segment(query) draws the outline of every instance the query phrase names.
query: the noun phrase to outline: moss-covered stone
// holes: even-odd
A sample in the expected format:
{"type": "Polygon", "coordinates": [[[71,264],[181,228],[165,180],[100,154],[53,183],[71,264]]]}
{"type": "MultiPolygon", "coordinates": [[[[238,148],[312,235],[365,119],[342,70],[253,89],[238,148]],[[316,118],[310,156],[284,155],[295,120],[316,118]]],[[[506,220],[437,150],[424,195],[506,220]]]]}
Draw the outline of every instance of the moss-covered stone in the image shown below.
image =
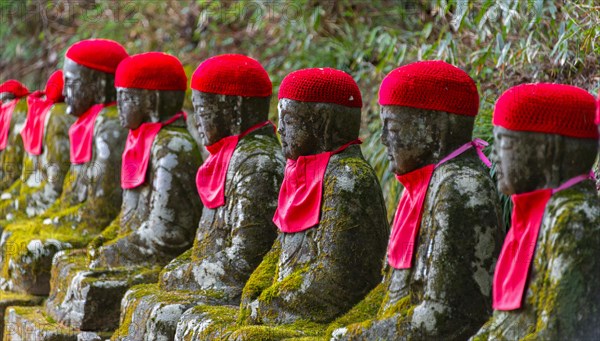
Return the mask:
{"type": "Polygon", "coordinates": [[[202,301],[193,292],[185,291],[173,291],[169,292],[161,290],[157,284],[146,284],[132,287],[125,295],[122,301],[121,312],[119,327],[112,337],[113,340],[137,340],[152,336],[158,339],[173,339],[177,322],[183,312],[202,301]]]}
{"type": "Polygon", "coordinates": [[[185,128],[173,124],[161,129],[153,142],[145,183],[133,189],[128,189],[123,192],[123,202],[118,222],[114,222],[107,233],[102,234],[102,242],[98,238],[93,244],[94,249],[90,248],[91,267],[106,267],[163,265],[191,247],[201,212],[202,206],[194,184],[196,172],[201,163],[200,153],[194,141],[185,128]],[[118,224],[117,236],[114,236],[114,224],[118,224]]]}
{"type": "Polygon", "coordinates": [[[472,339],[479,340],[590,340],[600,338],[600,275],[598,271],[600,256],[598,246],[600,242],[600,204],[592,181],[586,181],[569,189],[557,192],[548,202],[541,225],[531,269],[528,276],[528,283],[522,308],[514,311],[495,311],[493,316],[472,339]]]}
{"type": "Polygon", "coordinates": [[[48,294],[51,261],[54,254],[63,249],[83,247],[106,227],[117,215],[121,201],[121,187],[115,185],[120,177],[120,162],[126,134],[119,124],[116,106],[104,108],[95,124],[93,144],[92,160],[86,164],[72,165],[65,179],[61,196],[46,212],[37,218],[18,221],[8,225],[4,228],[0,252],[2,267],[0,274],[0,285],[2,289],[41,295],[48,294]]]}
{"type": "Polygon", "coordinates": [[[241,306],[237,314],[230,307],[196,307],[183,316],[178,325],[177,335],[184,339],[263,340],[279,340],[291,338],[302,338],[323,339],[328,323],[347,311],[377,285],[381,278],[381,267],[389,232],[383,200],[378,181],[372,169],[363,158],[359,146],[351,146],[343,152],[331,157],[325,174],[320,224],[303,232],[291,234],[280,234],[272,248],[249,279],[243,291],[241,306]]]}
{"type": "Polygon", "coordinates": [[[318,226],[302,232],[291,234],[281,234],[273,248],[276,255],[269,255],[248,282],[252,287],[245,291],[242,300],[240,319],[249,324],[286,325],[302,320],[318,323],[330,322],[347,311],[377,285],[381,278],[381,267],[389,231],[381,192],[378,181],[373,171],[363,158],[359,146],[351,146],[343,152],[331,157],[325,176],[320,222],[318,226]],[[265,268],[271,276],[267,287],[265,268]],[[278,260],[276,270],[272,264],[274,258],[278,260]],[[257,289],[263,289],[258,295],[257,289]]]}
{"type": "Polygon", "coordinates": [[[78,331],[73,329],[62,326],[44,315],[42,310],[38,307],[8,307],[6,313],[6,323],[4,340],[28,340],[51,341],[77,341],[77,337],[78,331]]]}
{"type": "Polygon", "coordinates": [[[5,314],[6,308],[10,306],[31,306],[40,305],[43,301],[44,297],[21,294],[18,294],[10,292],[0,291],[0,339],[3,338],[5,314]]]}
{"type": "Polygon", "coordinates": [[[140,288],[133,289],[125,296],[119,333],[115,338],[143,339],[147,335],[158,335],[173,338],[178,317],[186,310],[199,303],[211,305],[222,304],[238,304],[244,284],[271,246],[276,235],[276,228],[271,221],[277,204],[277,197],[283,176],[284,162],[279,144],[270,126],[251,132],[240,140],[231,158],[226,177],[225,189],[226,205],[213,209],[204,208],[192,249],[169,263],[163,271],[159,288],[155,288],[146,293],[140,288]],[[136,328],[128,327],[134,320],[136,328]]]}
{"type": "Polygon", "coordinates": [[[2,192],[10,187],[18,179],[21,174],[24,149],[22,139],[20,133],[26,119],[27,113],[27,106],[26,97],[19,99],[13,111],[10,123],[6,148],[0,151],[0,192],[2,192]]]}
{"type": "Polygon", "coordinates": [[[22,170],[19,187],[16,195],[10,195],[11,188],[1,195],[10,198],[0,201],[0,216],[16,220],[41,214],[58,199],[62,191],[62,186],[70,164],[69,155],[69,142],[68,129],[76,118],[66,114],[66,104],[57,102],[50,110],[45,123],[43,146],[41,155],[37,156],[24,152],[22,170]]]}
{"type": "Polygon", "coordinates": [[[86,261],[86,255],[85,250],[76,250],[74,251],[62,251],[55,256],[52,269],[52,275],[50,295],[46,303],[46,313],[55,320],[67,326],[82,330],[95,331],[111,331],[117,328],[119,319],[120,299],[130,287],[143,283],[152,283],[157,281],[160,267],[146,268],[131,268],[99,269],[89,270],[86,261]]]}
{"type": "Polygon", "coordinates": [[[487,171],[473,151],[469,151],[437,168],[430,182],[424,205],[420,229],[412,268],[403,270],[388,268],[384,280],[385,294],[379,310],[369,319],[339,328],[335,324],[329,329],[336,340],[391,339],[434,339],[463,340],[473,334],[485,321],[491,312],[491,287],[495,258],[500,251],[502,233],[498,197],[487,171]]]}

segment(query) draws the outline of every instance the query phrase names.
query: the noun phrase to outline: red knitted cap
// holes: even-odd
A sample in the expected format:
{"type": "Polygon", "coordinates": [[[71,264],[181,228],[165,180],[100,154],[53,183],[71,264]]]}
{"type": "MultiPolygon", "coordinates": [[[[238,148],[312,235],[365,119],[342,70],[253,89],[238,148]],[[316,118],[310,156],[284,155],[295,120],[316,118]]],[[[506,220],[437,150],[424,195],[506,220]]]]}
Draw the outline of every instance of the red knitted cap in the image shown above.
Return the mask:
{"type": "Polygon", "coordinates": [[[62,94],[64,82],[62,69],[57,71],[53,72],[49,78],[46,84],[45,91],[46,98],[50,100],[55,103],[64,101],[64,98],[62,94]]]}
{"type": "Polygon", "coordinates": [[[266,97],[272,95],[272,84],[267,73],[258,61],[246,56],[237,54],[225,54],[210,58],[201,63],[195,71],[192,77],[191,88],[202,92],[225,95],[251,97],[266,97]]]}
{"type": "Polygon", "coordinates": [[[379,104],[401,106],[430,110],[440,111],[467,116],[476,116],[479,108],[479,97],[476,85],[472,78],[464,71],[443,61],[422,61],[412,63],[398,68],[390,72],[383,80],[379,92],[379,104]]]}
{"type": "Polygon", "coordinates": [[[125,59],[120,63],[117,69],[115,79],[115,87],[132,88],[155,90],[178,90],[185,91],[187,88],[187,77],[180,61],[175,56],[160,52],[149,52],[132,56],[125,59]]]}
{"type": "Polygon", "coordinates": [[[493,118],[493,124],[512,130],[557,134],[570,137],[598,139],[598,132],[594,120],[596,106],[594,97],[586,91],[577,87],[559,84],[541,83],[537,84],[524,84],[513,87],[502,94],[496,103],[493,118]]]}
{"type": "Polygon", "coordinates": [[[599,125],[600,125],[600,91],[598,91],[598,103],[596,103],[596,124],[599,125]]]}
{"type": "Polygon", "coordinates": [[[128,56],[128,54],[123,46],[113,40],[101,39],[91,39],[80,41],[72,45],[66,52],[66,57],[70,59],[76,63],[89,68],[107,73],[115,73],[116,70],[119,63],[128,56]]]}
{"type": "Polygon", "coordinates": [[[23,84],[16,80],[12,79],[11,79],[1,84],[0,85],[0,93],[6,92],[10,92],[11,93],[17,98],[19,98],[25,96],[29,94],[29,91],[23,84]]]}
{"type": "Polygon", "coordinates": [[[287,75],[283,80],[280,86],[278,97],[280,99],[285,98],[305,102],[332,103],[350,107],[362,108],[362,100],[361,93],[354,79],[348,74],[342,71],[331,68],[310,68],[295,71],[287,75]]]}

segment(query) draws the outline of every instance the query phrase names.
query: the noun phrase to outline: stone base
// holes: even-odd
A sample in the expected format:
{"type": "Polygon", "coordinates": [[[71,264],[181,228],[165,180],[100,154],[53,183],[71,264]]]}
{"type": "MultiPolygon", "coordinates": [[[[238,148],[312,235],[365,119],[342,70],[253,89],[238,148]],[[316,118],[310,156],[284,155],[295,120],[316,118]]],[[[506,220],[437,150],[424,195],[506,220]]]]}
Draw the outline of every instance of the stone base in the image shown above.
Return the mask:
{"type": "Polygon", "coordinates": [[[6,308],[10,306],[31,306],[40,305],[45,297],[37,296],[32,296],[23,294],[19,294],[8,292],[0,291],[0,339],[4,338],[3,337],[4,325],[5,318],[4,316],[6,308]]]}
{"type": "Polygon", "coordinates": [[[157,284],[135,286],[128,291],[122,301],[121,319],[119,329],[113,334],[113,340],[173,340],[178,322],[183,313],[190,308],[207,299],[198,294],[187,291],[162,291],[157,284]]]}
{"type": "Polygon", "coordinates": [[[56,323],[45,316],[41,307],[9,307],[6,311],[4,341],[77,341],[78,330],[67,328],[56,323]]]}
{"type": "Polygon", "coordinates": [[[138,284],[157,282],[160,269],[97,269],[91,270],[86,266],[85,255],[81,250],[71,252],[62,252],[55,257],[52,271],[51,292],[46,305],[46,314],[53,319],[69,327],[87,331],[113,331],[118,327],[121,299],[129,288],[138,284]]]}
{"type": "Polygon", "coordinates": [[[42,307],[8,307],[6,313],[6,324],[4,337],[4,341],[100,341],[109,339],[112,333],[102,333],[82,332],[74,328],[66,327],[54,321],[49,317],[45,315],[42,307]]]}

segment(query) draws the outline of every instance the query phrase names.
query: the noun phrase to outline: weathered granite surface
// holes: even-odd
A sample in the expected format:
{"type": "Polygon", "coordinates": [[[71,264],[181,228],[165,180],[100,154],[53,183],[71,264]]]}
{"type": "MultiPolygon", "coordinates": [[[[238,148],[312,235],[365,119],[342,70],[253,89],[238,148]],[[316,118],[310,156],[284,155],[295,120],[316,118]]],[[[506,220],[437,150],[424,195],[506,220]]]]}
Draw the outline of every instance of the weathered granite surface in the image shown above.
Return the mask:
{"type": "MultiPolygon", "coordinates": [[[[0,218],[10,221],[36,216],[42,213],[57,200],[62,192],[62,186],[70,165],[69,156],[69,142],[68,129],[77,118],[66,114],[66,104],[58,103],[53,105],[46,118],[42,154],[38,155],[31,155],[24,151],[23,156],[22,173],[20,179],[14,182],[12,186],[0,195],[0,218]]],[[[5,221],[2,225],[6,225],[5,221]]]]}
{"type": "Polygon", "coordinates": [[[229,340],[279,339],[296,336],[316,336],[323,332],[326,324],[347,311],[380,282],[381,268],[389,232],[383,199],[378,180],[369,164],[364,160],[359,146],[354,145],[331,157],[325,174],[320,224],[303,232],[291,234],[281,233],[273,247],[247,282],[242,295],[241,308],[199,306],[188,312],[178,325],[177,334],[180,339],[210,339],[219,338],[229,340]]]}
{"type": "Polygon", "coordinates": [[[283,176],[284,163],[280,146],[271,127],[264,127],[251,133],[240,140],[231,158],[226,177],[225,191],[226,205],[213,209],[204,207],[192,249],[175,259],[163,269],[158,287],[133,287],[122,301],[120,328],[113,338],[117,340],[136,339],[152,340],[173,337],[178,318],[187,309],[199,303],[218,304],[238,304],[245,283],[271,246],[276,236],[276,228],[271,220],[277,204],[277,196],[283,176]]]}
{"type": "Polygon", "coordinates": [[[120,164],[126,136],[125,130],[120,128],[116,106],[104,108],[95,123],[92,160],[88,163],[71,166],[65,178],[62,195],[45,213],[36,218],[14,222],[6,226],[0,240],[0,259],[2,266],[0,273],[0,289],[39,295],[47,295],[49,291],[50,269],[52,257],[60,250],[83,247],[103,230],[118,214],[121,202],[121,187],[116,185],[120,178],[120,164]]]}
{"type": "Polygon", "coordinates": [[[600,203],[592,181],[586,181],[566,190],[560,191],[553,195],[547,205],[542,222],[522,308],[514,311],[495,311],[493,316],[477,333],[471,340],[594,340],[600,338],[600,275],[598,271],[600,258],[600,203]]]}
{"type": "Polygon", "coordinates": [[[4,191],[10,188],[18,179],[21,174],[23,157],[24,151],[23,144],[20,132],[24,125],[27,114],[27,100],[25,96],[24,98],[19,99],[15,108],[14,109],[10,123],[7,144],[6,148],[0,152],[0,191],[4,191]]]}
{"type": "Polygon", "coordinates": [[[472,150],[438,167],[434,172],[426,196],[413,265],[410,269],[393,269],[388,264],[384,282],[362,302],[328,328],[328,335],[334,340],[346,340],[383,339],[387,340],[428,339],[464,340],[474,333],[487,319],[491,313],[491,287],[495,260],[500,250],[502,237],[500,211],[497,194],[487,169],[472,150]]]}
{"type": "Polygon", "coordinates": [[[88,246],[91,261],[90,268],[111,267],[151,266],[165,264],[192,246],[194,237],[202,210],[202,205],[194,185],[196,172],[202,161],[195,142],[185,128],[171,125],[161,129],[153,143],[147,174],[147,183],[135,188],[123,191],[123,202],[119,218],[88,246]]]}
{"type": "Polygon", "coordinates": [[[120,301],[128,288],[137,284],[157,282],[161,266],[191,246],[201,211],[201,203],[195,188],[188,185],[194,182],[194,175],[201,162],[196,144],[184,128],[172,125],[162,128],[154,141],[150,157],[146,183],[133,189],[124,190],[121,213],[102,234],[91,242],[86,252],[82,250],[80,257],[63,257],[54,259],[52,285],[49,299],[46,305],[47,313],[57,321],[69,326],[92,331],[100,330],[105,331],[116,329],[118,325],[120,301]]]}

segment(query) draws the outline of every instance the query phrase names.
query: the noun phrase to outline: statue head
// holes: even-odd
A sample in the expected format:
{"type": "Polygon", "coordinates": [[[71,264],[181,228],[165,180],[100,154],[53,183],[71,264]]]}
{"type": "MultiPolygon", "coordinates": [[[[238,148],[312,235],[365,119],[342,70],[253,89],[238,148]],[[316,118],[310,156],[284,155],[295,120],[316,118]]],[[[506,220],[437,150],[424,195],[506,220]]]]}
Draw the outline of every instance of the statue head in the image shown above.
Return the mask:
{"type": "Polygon", "coordinates": [[[330,68],[312,68],[292,72],[283,79],[279,91],[279,128],[284,156],[289,159],[295,160],[300,156],[312,155],[334,150],[347,143],[358,138],[361,120],[362,97],[359,88],[351,76],[342,71],[330,68]]]}
{"type": "Polygon", "coordinates": [[[424,61],[409,64],[394,70],[387,75],[381,85],[379,95],[380,113],[382,121],[382,143],[386,146],[391,171],[400,175],[405,174],[430,164],[435,164],[462,145],[471,141],[473,128],[479,105],[479,98],[476,85],[468,74],[455,66],[442,61],[424,61]]]}
{"type": "Polygon", "coordinates": [[[492,158],[496,162],[499,191],[509,195],[523,193],[545,188],[555,188],[567,180],[575,176],[588,173],[591,169],[597,153],[598,130],[594,123],[595,107],[595,98],[583,89],[568,85],[539,83],[541,84],[524,84],[511,88],[501,95],[496,104],[493,118],[495,142],[493,147],[492,158]]]}
{"type": "Polygon", "coordinates": [[[0,103],[11,100],[23,97],[28,95],[29,91],[23,84],[16,80],[12,79],[0,84],[0,103]]]}
{"type": "Polygon", "coordinates": [[[267,73],[258,61],[243,55],[233,54],[226,54],[209,58],[199,65],[192,77],[192,100],[197,128],[205,146],[209,146],[228,136],[240,134],[249,128],[268,119],[269,106],[272,92],[272,84],[267,73]]]}
{"type": "Polygon", "coordinates": [[[63,66],[64,78],[64,88],[63,93],[67,107],[67,114],[80,116],[95,104],[114,102],[117,94],[114,85],[114,75],[119,63],[128,56],[123,46],[112,40],[98,39],[82,40],[74,44],[67,50],[63,66]]]}
{"type": "Polygon", "coordinates": [[[121,125],[125,128],[133,130],[138,128],[142,123],[163,121],[171,117],[181,110],[183,103],[187,86],[187,77],[180,61],[174,56],[158,52],[150,52],[132,56],[125,59],[120,63],[116,71],[115,82],[117,93],[117,103],[121,125]]]}

